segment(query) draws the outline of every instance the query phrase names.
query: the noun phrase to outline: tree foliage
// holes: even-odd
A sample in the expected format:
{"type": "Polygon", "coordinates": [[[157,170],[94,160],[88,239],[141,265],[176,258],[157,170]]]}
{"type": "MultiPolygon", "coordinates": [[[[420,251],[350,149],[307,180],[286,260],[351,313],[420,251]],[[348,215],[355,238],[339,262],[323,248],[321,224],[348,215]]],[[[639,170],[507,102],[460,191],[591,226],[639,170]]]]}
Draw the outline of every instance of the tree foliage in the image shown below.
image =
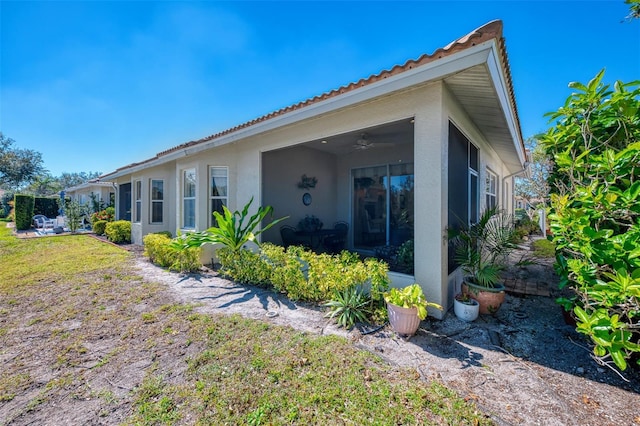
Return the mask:
{"type": "Polygon", "coordinates": [[[552,163],[550,158],[546,153],[542,145],[534,138],[530,138],[525,142],[525,146],[530,153],[531,157],[531,162],[528,167],[529,171],[528,176],[516,177],[515,195],[527,202],[527,213],[532,220],[536,207],[541,207],[546,208],[548,204],[549,192],[550,190],[548,181],[549,175],[552,169],[552,163]]]}
{"type": "Polygon", "coordinates": [[[625,0],[625,4],[629,5],[629,14],[627,17],[628,20],[636,19],[640,19],[640,0],[625,0]]]}
{"type": "Polygon", "coordinates": [[[11,190],[16,190],[32,182],[38,176],[45,173],[43,165],[42,154],[36,151],[28,149],[22,149],[14,147],[15,142],[13,139],[6,137],[0,131],[0,186],[4,187],[11,190]]]}
{"type": "Polygon", "coordinates": [[[612,87],[603,83],[604,70],[587,84],[571,83],[570,87],[575,91],[558,111],[548,115],[556,122],[540,139],[547,153],[553,157],[554,165],[549,179],[552,186],[550,226],[557,249],[557,267],[561,277],[561,285],[569,285],[576,291],[577,303],[574,312],[578,319],[578,331],[590,336],[594,344],[594,356],[604,364],[614,363],[620,370],[626,370],[629,359],[635,359],[640,352],[640,230],[640,81],[629,83],[616,82],[612,87]]]}

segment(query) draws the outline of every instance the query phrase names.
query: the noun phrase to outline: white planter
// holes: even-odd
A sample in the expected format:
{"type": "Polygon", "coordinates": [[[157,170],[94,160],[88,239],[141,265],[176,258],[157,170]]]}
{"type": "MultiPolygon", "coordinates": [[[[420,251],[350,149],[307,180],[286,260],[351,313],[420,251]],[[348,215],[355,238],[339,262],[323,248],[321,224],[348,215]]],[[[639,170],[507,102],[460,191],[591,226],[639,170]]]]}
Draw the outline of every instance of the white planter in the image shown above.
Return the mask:
{"type": "Polygon", "coordinates": [[[467,322],[471,322],[478,318],[480,305],[476,300],[470,298],[469,304],[461,302],[454,298],[454,312],[457,317],[461,320],[467,322]]]}

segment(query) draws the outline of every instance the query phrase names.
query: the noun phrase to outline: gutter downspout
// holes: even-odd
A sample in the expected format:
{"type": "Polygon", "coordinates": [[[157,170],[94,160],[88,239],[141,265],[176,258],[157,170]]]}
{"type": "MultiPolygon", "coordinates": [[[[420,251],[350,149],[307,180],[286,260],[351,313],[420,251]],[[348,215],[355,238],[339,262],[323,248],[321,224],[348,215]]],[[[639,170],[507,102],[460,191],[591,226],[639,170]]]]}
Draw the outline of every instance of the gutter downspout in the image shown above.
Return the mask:
{"type": "MultiPolygon", "coordinates": [[[[504,189],[506,180],[514,177],[527,171],[528,168],[530,163],[526,160],[525,162],[522,169],[503,177],[502,180],[502,187],[504,191],[504,189]]],[[[513,207],[514,205],[514,200],[515,186],[512,178],[512,184],[511,203],[513,207]]]]}
{"type": "Polygon", "coordinates": [[[113,187],[114,191],[114,201],[115,215],[116,219],[120,219],[119,216],[119,208],[118,210],[119,205],[119,201],[118,184],[114,182],[111,182],[111,186],[113,187]]]}

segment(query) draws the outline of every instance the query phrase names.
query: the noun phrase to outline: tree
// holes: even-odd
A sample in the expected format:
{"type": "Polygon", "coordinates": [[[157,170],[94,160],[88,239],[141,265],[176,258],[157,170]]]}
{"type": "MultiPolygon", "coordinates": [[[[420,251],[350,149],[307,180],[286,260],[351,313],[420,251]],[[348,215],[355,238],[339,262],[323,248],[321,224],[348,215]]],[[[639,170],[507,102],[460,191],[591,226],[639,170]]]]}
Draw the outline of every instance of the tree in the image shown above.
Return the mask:
{"type": "Polygon", "coordinates": [[[525,146],[531,154],[531,162],[529,165],[529,177],[516,177],[515,194],[516,196],[526,201],[525,211],[532,220],[537,207],[547,208],[550,187],[547,181],[550,172],[552,168],[552,163],[549,157],[545,152],[543,147],[538,142],[536,138],[530,138],[525,142],[525,146]]]}
{"type": "Polygon", "coordinates": [[[15,142],[13,139],[6,137],[0,131],[0,186],[4,187],[11,190],[16,190],[32,182],[38,176],[46,172],[43,166],[42,154],[34,150],[14,148],[13,146],[15,142]]]}
{"type": "Polygon", "coordinates": [[[34,177],[34,180],[27,186],[23,188],[22,192],[33,195],[38,196],[48,196],[57,194],[62,188],[60,184],[59,179],[54,177],[47,173],[34,177]]]}
{"type": "Polygon", "coordinates": [[[557,266],[561,286],[568,285],[576,292],[576,305],[573,310],[577,318],[577,331],[590,336],[594,344],[594,357],[604,365],[614,364],[621,370],[625,370],[629,361],[640,361],[640,166],[640,82],[624,83],[618,81],[612,86],[603,84],[604,69],[587,84],[571,83],[570,87],[575,91],[558,111],[550,114],[554,124],[547,132],[539,137],[546,151],[555,160],[549,180],[552,186],[550,225],[557,251],[557,266]]]}
{"type": "Polygon", "coordinates": [[[628,20],[636,19],[640,19],[640,0],[625,0],[625,4],[629,5],[630,14],[627,17],[628,20]]]}
{"type": "Polygon", "coordinates": [[[63,172],[58,179],[61,189],[69,188],[75,186],[82,184],[91,180],[97,178],[101,175],[101,172],[63,172]]]}

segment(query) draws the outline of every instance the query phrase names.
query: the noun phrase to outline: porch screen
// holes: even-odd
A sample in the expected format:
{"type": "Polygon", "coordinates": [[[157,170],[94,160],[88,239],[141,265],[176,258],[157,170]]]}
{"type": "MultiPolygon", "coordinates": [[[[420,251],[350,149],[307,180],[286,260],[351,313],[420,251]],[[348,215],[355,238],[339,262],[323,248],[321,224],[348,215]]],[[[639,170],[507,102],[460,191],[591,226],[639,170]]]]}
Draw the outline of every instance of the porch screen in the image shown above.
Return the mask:
{"type": "Polygon", "coordinates": [[[353,187],[353,212],[354,244],[355,248],[371,249],[382,246],[389,245],[398,247],[408,240],[413,238],[414,192],[414,163],[404,163],[352,169],[353,187]]]}
{"type": "MultiPolygon", "coordinates": [[[[457,127],[449,122],[448,151],[448,229],[459,229],[461,225],[466,226],[478,220],[479,191],[478,186],[479,152],[477,147],[471,143],[457,127]]],[[[449,244],[448,257],[448,272],[450,273],[457,268],[454,259],[454,247],[449,244]]]]}

